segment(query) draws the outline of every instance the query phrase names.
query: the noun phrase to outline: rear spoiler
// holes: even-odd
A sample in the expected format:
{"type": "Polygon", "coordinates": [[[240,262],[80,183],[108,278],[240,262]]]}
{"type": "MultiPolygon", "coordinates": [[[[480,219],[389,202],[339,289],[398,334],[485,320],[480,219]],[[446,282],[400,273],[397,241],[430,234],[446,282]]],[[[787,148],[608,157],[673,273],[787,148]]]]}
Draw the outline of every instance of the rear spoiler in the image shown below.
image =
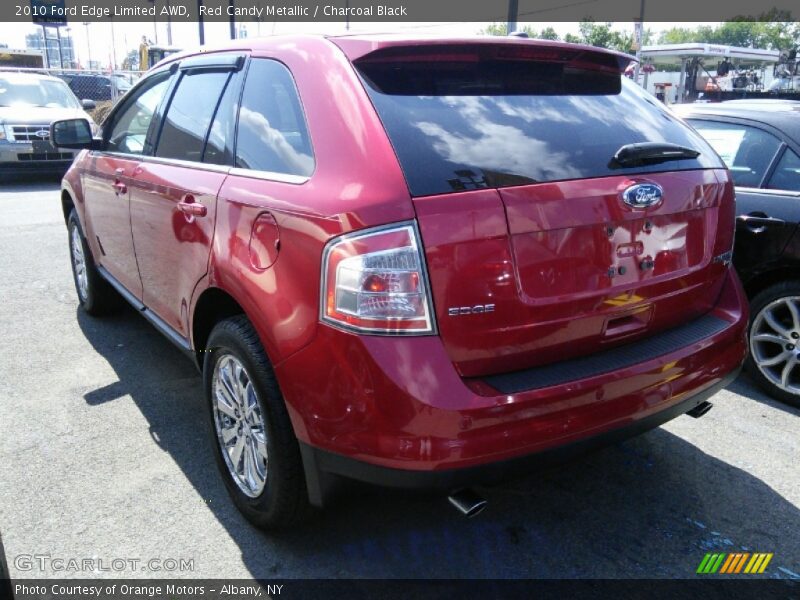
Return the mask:
{"type": "Polygon", "coordinates": [[[330,40],[339,46],[353,63],[408,62],[444,61],[449,62],[475,62],[493,60],[549,62],[558,63],[578,69],[599,71],[607,73],[622,74],[635,57],[623,53],[589,46],[542,40],[530,40],[519,38],[482,38],[447,40],[426,39],[409,41],[381,40],[341,37],[330,40]]]}

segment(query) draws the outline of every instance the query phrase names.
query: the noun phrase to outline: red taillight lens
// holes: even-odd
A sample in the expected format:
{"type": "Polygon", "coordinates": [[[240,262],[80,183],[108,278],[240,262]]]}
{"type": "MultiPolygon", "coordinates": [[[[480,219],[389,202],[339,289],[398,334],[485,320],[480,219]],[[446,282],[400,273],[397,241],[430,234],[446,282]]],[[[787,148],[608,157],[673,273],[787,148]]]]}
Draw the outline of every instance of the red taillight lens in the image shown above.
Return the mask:
{"type": "Polygon", "coordinates": [[[415,224],[410,223],[345,235],[329,242],[323,254],[321,320],[349,329],[378,334],[434,334],[429,288],[415,224]]]}

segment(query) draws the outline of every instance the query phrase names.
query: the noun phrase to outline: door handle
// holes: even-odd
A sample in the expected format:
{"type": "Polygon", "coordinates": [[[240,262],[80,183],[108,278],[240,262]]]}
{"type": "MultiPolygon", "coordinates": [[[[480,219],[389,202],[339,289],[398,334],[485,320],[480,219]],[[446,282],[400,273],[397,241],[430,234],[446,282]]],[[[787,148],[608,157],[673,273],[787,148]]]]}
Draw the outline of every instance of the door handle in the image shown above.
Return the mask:
{"type": "Polygon", "coordinates": [[[200,203],[196,202],[194,197],[190,195],[186,195],[177,205],[178,210],[187,215],[195,217],[205,217],[207,214],[207,210],[206,206],[200,203]]]}
{"type": "Polygon", "coordinates": [[[744,224],[747,229],[753,233],[760,233],[766,230],[767,226],[782,226],[786,224],[784,220],[768,216],[763,213],[757,213],[755,214],[743,215],[738,217],[738,220],[744,224]]]}

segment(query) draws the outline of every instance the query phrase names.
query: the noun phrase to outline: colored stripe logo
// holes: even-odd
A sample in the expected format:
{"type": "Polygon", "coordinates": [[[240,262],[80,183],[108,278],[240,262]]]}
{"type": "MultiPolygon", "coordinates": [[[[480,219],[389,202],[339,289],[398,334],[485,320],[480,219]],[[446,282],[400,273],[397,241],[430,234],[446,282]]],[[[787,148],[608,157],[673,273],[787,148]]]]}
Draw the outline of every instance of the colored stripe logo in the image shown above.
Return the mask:
{"type": "Polygon", "coordinates": [[[697,574],[759,574],[764,573],[773,556],[773,553],[707,553],[699,565],[696,571],[697,574]]]}

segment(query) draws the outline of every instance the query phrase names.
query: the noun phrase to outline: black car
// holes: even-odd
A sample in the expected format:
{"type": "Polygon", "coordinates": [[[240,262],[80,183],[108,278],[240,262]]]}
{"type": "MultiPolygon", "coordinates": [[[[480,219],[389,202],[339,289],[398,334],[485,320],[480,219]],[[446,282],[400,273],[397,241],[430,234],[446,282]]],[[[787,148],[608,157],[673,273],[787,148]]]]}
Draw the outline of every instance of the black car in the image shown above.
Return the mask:
{"type": "Polygon", "coordinates": [[[119,74],[106,75],[77,73],[67,73],[60,76],[67,83],[73,92],[78,98],[96,101],[101,101],[112,100],[125,93],[132,87],[132,83],[123,75],[119,74]]]}
{"type": "Polygon", "coordinates": [[[772,396],[800,407],[800,232],[797,227],[800,220],[800,102],[771,99],[755,100],[748,99],[718,103],[683,105],[674,109],[708,140],[730,169],[736,186],[737,224],[733,261],[751,301],[748,370],[772,396]]]}

